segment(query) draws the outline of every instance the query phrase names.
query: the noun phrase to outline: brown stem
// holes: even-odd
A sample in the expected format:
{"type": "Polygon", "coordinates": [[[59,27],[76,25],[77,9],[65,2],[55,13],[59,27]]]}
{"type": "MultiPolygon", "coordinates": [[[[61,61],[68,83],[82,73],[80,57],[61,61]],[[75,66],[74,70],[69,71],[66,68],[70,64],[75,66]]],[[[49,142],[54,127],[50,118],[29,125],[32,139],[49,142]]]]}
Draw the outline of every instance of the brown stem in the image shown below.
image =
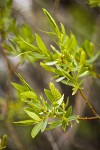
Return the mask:
{"type": "Polygon", "coordinates": [[[61,0],[55,0],[55,1],[53,10],[54,14],[57,9],[59,5],[60,1],[61,0]]]}
{"type": "MultiPolygon", "coordinates": [[[[11,74],[10,69],[11,69],[9,61],[4,49],[3,46],[1,48],[4,59],[6,63],[7,73],[7,86],[6,99],[6,109],[5,116],[6,118],[8,114],[9,102],[11,99],[11,74]]],[[[5,35],[4,31],[1,31],[1,43],[3,44],[5,41],[5,36],[3,35],[5,35]]]]}
{"type": "MultiPolygon", "coordinates": [[[[11,100],[11,94],[12,96],[11,91],[11,79],[12,73],[14,73],[16,68],[20,65],[18,64],[14,69],[13,71],[11,68],[11,64],[10,66],[9,60],[6,53],[4,47],[3,49],[3,45],[1,48],[4,59],[5,59],[7,71],[7,87],[6,98],[5,111],[6,109],[4,116],[6,120],[6,123],[7,127],[11,134],[14,141],[14,143],[17,148],[17,149],[22,150],[24,150],[23,146],[20,140],[19,139],[19,138],[11,122],[7,120],[9,108],[9,104],[11,103],[9,103],[11,100]]],[[[1,42],[2,44],[5,42],[5,38],[4,34],[5,36],[5,31],[1,30],[3,31],[0,31],[1,35],[1,42]]]]}
{"type": "Polygon", "coordinates": [[[87,105],[93,114],[100,119],[100,117],[93,108],[91,104],[90,104],[88,100],[80,89],[79,90],[79,91],[81,95],[85,101],[87,105]]]}
{"type": "Polygon", "coordinates": [[[96,76],[99,80],[100,78],[100,74],[96,74],[96,76]]]}
{"type": "Polygon", "coordinates": [[[100,119],[100,117],[99,116],[93,117],[95,116],[91,117],[83,117],[85,118],[81,117],[76,118],[79,120],[89,120],[100,119]]]}

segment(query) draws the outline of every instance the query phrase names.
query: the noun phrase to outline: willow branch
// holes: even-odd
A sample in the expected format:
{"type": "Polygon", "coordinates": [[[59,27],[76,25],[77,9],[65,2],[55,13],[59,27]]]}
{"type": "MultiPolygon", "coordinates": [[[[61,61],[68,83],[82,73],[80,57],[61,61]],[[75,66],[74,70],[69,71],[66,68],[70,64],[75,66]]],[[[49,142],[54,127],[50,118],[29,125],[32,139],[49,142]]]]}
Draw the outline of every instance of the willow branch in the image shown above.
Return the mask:
{"type": "Polygon", "coordinates": [[[93,108],[91,104],[90,104],[88,100],[80,89],[79,90],[79,91],[81,95],[85,101],[87,105],[93,114],[100,119],[100,117],[93,108]]]}

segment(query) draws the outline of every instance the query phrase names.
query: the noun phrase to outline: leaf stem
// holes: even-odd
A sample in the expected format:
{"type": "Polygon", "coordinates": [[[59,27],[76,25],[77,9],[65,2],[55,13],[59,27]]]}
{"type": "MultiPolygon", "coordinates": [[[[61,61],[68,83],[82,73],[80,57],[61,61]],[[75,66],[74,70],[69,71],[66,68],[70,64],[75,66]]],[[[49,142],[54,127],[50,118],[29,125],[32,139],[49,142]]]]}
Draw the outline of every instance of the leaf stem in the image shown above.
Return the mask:
{"type": "Polygon", "coordinates": [[[100,74],[96,74],[96,76],[99,80],[100,78],[100,74]]]}
{"type": "Polygon", "coordinates": [[[93,108],[91,104],[90,104],[88,100],[80,89],[79,90],[79,91],[81,95],[85,101],[87,105],[91,111],[96,117],[100,119],[100,117],[93,108]]]}

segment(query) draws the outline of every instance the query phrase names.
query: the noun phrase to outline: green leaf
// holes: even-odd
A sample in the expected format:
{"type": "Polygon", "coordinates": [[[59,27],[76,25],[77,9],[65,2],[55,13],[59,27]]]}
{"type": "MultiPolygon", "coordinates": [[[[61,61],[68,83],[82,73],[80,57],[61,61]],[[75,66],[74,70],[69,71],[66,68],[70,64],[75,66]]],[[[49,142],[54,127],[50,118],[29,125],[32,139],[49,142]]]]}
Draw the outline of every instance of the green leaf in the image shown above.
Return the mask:
{"type": "Polygon", "coordinates": [[[65,28],[63,24],[61,23],[60,22],[62,33],[66,35],[65,28]]]}
{"type": "Polygon", "coordinates": [[[55,71],[55,69],[51,67],[50,67],[45,64],[41,62],[40,65],[46,70],[52,73],[56,72],[55,71]]]}
{"type": "Polygon", "coordinates": [[[33,127],[33,128],[31,132],[31,135],[33,139],[39,132],[41,130],[43,126],[43,121],[42,121],[38,123],[33,127]]]}
{"type": "Polygon", "coordinates": [[[47,66],[51,66],[57,64],[58,61],[53,61],[51,62],[47,62],[46,64],[47,66]]]}
{"type": "Polygon", "coordinates": [[[80,87],[76,85],[71,89],[73,90],[72,95],[76,95],[75,94],[79,88],[80,87]]]}
{"type": "Polygon", "coordinates": [[[48,121],[47,123],[48,120],[47,119],[43,121],[43,124],[41,128],[41,132],[45,132],[44,131],[46,128],[48,121]]]}
{"type": "Polygon", "coordinates": [[[36,34],[36,41],[38,46],[42,53],[48,57],[49,55],[49,53],[44,43],[40,37],[38,37],[40,36],[36,34]]]}
{"type": "Polygon", "coordinates": [[[64,93],[62,96],[58,101],[54,102],[54,105],[57,105],[54,107],[57,107],[61,105],[64,99],[64,93]]]}
{"type": "Polygon", "coordinates": [[[85,52],[81,49],[80,62],[80,67],[84,66],[84,65],[86,61],[86,56],[85,52]]]}
{"type": "Polygon", "coordinates": [[[28,91],[31,90],[29,91],[33,91],[31,87],[27,84],[23,77],[18,73],[17,75],[25,87],[28,91]]]}
{"type": "Polygon", "coordinates": [[[14,123],[21,126],[27,126],[35,124],[37,122],[34,120],[22,120],[24,121],[12,122],[14,123]]]}
{"type": "Polygon", "coordinates": [[[57,79],[56,78],[56,82],[61,82],[64,78],[65,80],[65,77],[61,77],[57,79]]]}
{"type": "Polygon", "coordinates": [[[58,55],[62,54],[52,45],[50,45],[53,51],[58,55]]]}
{"type": "Polygon", "coordinates": [[[100,0],[87,0],[89,4],[93,7],[100,7],[100,0]]]}
{"type": "Polygon", "coordinates": [[[11,84],[19,91],[22,92],[26,91],[26,88],[24,86],[14,83],[11,84]]]}
{"type": "Polygon", "coordinates": [[[1,149],[0,150],[5,149],[7,144],[7,136],[8,135],[4,134],[2,140],[0,142],[0,147],[1,149]]]}
{"type": "Polygon", "coordinates": [[[73,88],[74,85],[72,81],[71,83],[68,79],[67,81],[65,80],[60,81],[64,84],[69,85],[67,86],[72,86],[73,88]]]}
{"type": "Polygon", "coordinates": [[[60,32],[58,27],[55,21],[46,9],[43,9],[44,14],[46,15],[48,19],[53,30],[58,34],[58,32],[60,32]]]}
{"type": "Polygon", "coordinates": [[[52,123],[51,124],[49,127],[49,129],[53,129],[58,127],[61,126],[62,122],[62,120],[58,120],[60,121],[56,121],[52,123]]]}
{"type": "Polygon", "coordinates": [[[72,106],[70,106],[66,112],[65,118],[66,117],[67,118],[72,115],[72,106]]]}
{"type": "Polygon", "coordinates": [[[23,43],[23,46],[27,47],[27,49],[34,51],[38,51],[38,48],[35,46],[27,42],[20,36],[19,37],[19,41],[16,42],[22,45],[23,43]]]}
{"type": "Polygon", "coordinates": [[[79,75],[79,77],[83,77],[88,75],[89,73],[88,69],[87,71],[84,72],[79,75]]]}
{"type": "Polygon", "coordinates": [[[36,100],[34,101],[38,101],[38,96],[32,91],[27,91],[25,92],[24,92],[20,94],[21,98],[27,99],[30,98],[36,100]]]}
{"type": "Polygon", "coordinates": [[[67,118],[65,122],[65,119],[62,123],[62,128],[65,132],[66,128],[66,127],[68,123],[67,118]]]}
{"type": "Polygon", "coordinates": [[[77,116],[73,115],[74,116],[69,116],[68,118],[68,122],[69,121],[77,120],[77,116]]]}
{"type": "Polygon", "coordinates": [[[37,114],[26,109],[23,110],[30,116],[30,117],[36,121],[40,121],[41,120],[39,116],[37,114]]]}
{"type": "Polygon", "coordinates": [[[86,61],[89,63],[94,63],[92,62],[96,61],[97,58],[100,57],[100,51],[98,51],[93,57],[86,61]]]}
{"type": "Polygon", "coordinates": [[[51,92],[52,91],[50,91],[46,89],[44,89],[44,91],[48,99],[48,101],[49,99],[52,104],[53,102],[53,100],[54,98],[51,92]]]}
{"type": "Polygon", "coordinates": [[[55,101],[59,100],[61,97],[61,95],[59,91],[51,81],[49,85],[52,95],[53,95],[55,101]]]}

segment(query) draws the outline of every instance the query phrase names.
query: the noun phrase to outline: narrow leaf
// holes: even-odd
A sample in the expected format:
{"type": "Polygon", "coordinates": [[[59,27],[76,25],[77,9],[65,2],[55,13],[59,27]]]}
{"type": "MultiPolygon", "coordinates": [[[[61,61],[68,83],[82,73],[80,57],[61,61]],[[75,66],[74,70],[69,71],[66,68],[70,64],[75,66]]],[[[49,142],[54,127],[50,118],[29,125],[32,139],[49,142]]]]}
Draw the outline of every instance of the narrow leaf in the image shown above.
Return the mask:
{"type": "Polygon", "coordinates": [[[40,36],[36,34],[36,41],[38,46],[42,53],[46,55],[47,57],[48,55],[48,51],[44,43],[40,37],[38,37],[40,36]]]}
{"type": "Polygon", "coordinates": [[[59,29],[56,23],[52,17],[46,9],[43,9],[44,14],[47,16],[51,26],[53,30],[57,33],[59,30],[59,29]]]}
{"type": "Polygon", "coordinates": [[[31,132],[31,135],[33,139],[37,134],[38,134],[41,129],[43,125],[43,121],[42,121],[38,123],[33,127],[33,128],[31,132]]]}
{"type": "Polygon", "coordinates": [[[72,106],[70,106],[66,112],[66,116],[65,114],[66,118],[67,118],[72,115],[72,106]]]}
{"type": "Polygon", "coordinates": [[[41,120],[39,116],[35,113],[27,110],[25,109],[23,110],[33,119],[37,121],[40,121],[41,120]]]}
{"type": "Polygon", "coordinates": [[[12,83],[12,84],[18,91],[23,92],[27,89],[23,86],[15,83],[12,83]]]}
{"type": "Polygon", "coordinates": [[[55,61],[51,62],[47,62],[46,65],[51,66],[57,64],[58,61],[55,61]]]}
{"type": "Polygon", "coordinates": [[[24,121],[12,122],[14,123],[21,126],[27,126],[32,125],[37,122],[33,120],[22,120],[24,121]]]}
{"type": "Polygon", "coordinates": [[[49,129],[57,128],[58,127],[62,124],[62,120],[58,120],[60,121],[56,121],[52,123],[49,127],[49,129]]]}
{"type": "Polygon", "coordinates": [[[42,124],[41,132],[43,132],[46,128],[48,121],[47,123],[47,119],[43,121],[43,126],[42,124]]]}
{"type": "Polygon", "coordinates": [[[32,98],[36,100],[38,99],[38,96],[32,91],[27,91],[25,92],[24,92],[20,94],[21,98],[27,99],[28,98],[32,98]]]}
{"type": "Polygon", "coordinates": [[[48,99],[48,101],[49,99],[52,104],[53,102],[53,100],[54,98],[51,92],[52,91],[50,91],[46,89],[44,89],[44,91],[48,99]]]}
{"type": "Polygon", "coordinates": [[[64,99],[64,93],[61,98],[53,104],[55,104],[59,105],[55,107],[57,107],[61,105],[64,99]]]}
{"type": "Polygon", "coordinates": [[[56,82],[59,82],[63,80],[64,78],[65,80],[65,77],[61,77],[57,79],[56,78],[56,82]]]}

